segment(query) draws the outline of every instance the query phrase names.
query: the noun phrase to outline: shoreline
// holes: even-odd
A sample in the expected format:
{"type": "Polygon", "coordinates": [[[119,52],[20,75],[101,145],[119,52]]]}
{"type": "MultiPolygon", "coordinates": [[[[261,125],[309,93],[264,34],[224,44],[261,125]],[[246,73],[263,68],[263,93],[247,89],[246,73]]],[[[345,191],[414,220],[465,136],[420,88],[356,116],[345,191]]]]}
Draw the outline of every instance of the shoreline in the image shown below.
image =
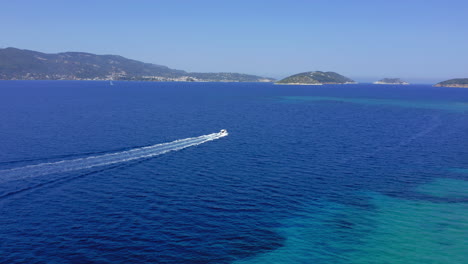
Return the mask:
{"type": "Polygon", "coordinates": [[[84,79],[80,80],[74,79],[0,79],[0,81],[68,81],[101,82],[111,82],[109,81],[116,82],[144,82],[165,83],[174,83],[178,82],[183,83],[234,83],[275,83],[272,81],[240,81],[230,80],[208,81],[203,81],[199,80],[195,81],[182,81],[167,80],[163,81],[149,80],[100,80],[84,79]]]}
{"type": "Polygon", "coordinates": [[[357,82],[353,82],[339,83],[278,83],[274,82],[273,84],[278,85],[319,85],[317,86],[324,85],[339,85],[354,84],[358,84],[357,82]]]}
{"type": "Polygon", "coordinates": [[[315,85],[319,86],[324,84],[321,83],[273,83],[276,85],[315,85]]]}
{"type": "Polygon", "coordinates": [[[410,83],[387,83],[379,82],[375,82],[372,84],[383,85],[410,85],[410,83]]]}
{"type": "Polygon", "coordinates": [[[468,88],[468,85],[459,84],[447,85],[443,85],[435,84],[437,85],[433,85],[433,87],[442,87],[457,88],[468,88]]]}

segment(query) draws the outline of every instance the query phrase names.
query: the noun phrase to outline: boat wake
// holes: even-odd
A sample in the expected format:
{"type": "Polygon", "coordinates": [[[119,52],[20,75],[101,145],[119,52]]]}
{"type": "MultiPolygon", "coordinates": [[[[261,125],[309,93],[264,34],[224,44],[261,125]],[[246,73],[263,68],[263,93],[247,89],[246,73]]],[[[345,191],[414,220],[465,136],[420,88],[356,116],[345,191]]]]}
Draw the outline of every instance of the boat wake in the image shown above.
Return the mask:
{"type": "Polygon", "coordinates": [[[132,161],[144,158],[149,158],[170,152],[179,150],[193,146],[195,146],[214,140],[227,136],[228,134],[226,130],[222,130],[218,133],[214,133],[191,138],[182,139],[166,143],[157,144],[155,145],[137,148],[125,151],[81,158],[54,162],[37,164],[4,170],[0,170],[0,183],[51,174],[87,169],[95,167],[110,165],[125,162],[132,161]]]}

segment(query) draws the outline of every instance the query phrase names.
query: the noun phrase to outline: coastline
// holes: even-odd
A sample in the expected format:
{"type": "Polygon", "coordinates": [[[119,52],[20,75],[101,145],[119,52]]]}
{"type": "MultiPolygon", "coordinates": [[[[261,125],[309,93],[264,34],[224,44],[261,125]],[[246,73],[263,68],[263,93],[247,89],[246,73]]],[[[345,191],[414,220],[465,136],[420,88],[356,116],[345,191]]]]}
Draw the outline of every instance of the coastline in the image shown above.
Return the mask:
{"type": "Polygon", "coordinates": [[[433,87],[442,87],[457,88],[468,88],[468,85],[462,84],[453,84],[445,85],[435,84],[437,85],[433,85],[433,87]]]}
{"type": "Polygon", "coordinates": [[[321,83],[276,83],[276,82],[273,84],[278,85],[324,85],[321,83]]]}
{"type": "Polygon", "coordinates": [[[278,85],[340,85],[353,84],[357,84],[357,82],[353,82],[339,83],[276,83],[276,82],[273,84],[278,85]]]}
{"type": "Polygon", "coordinates": [[[377,82],[373,82],[373,84],[386,85],[409,85],[409,83],[393,83],[377,82]]]}
{"type": "Polygon", "coordinates": [[[89,82],[87,81],[94,82],[107,82],[111,81],[116,82],[156,82],[154,83],[162,82],[160,83],[166,82],[173,83],[177,82],[190,83],[206,83],[210,82],[215,83],[275,83],[272,81],[251,81],[229,80],[196,80],[192,81],[186,80],[122,80],[102,79],[0,79],[0,81],[80,81],[89,82]]]}

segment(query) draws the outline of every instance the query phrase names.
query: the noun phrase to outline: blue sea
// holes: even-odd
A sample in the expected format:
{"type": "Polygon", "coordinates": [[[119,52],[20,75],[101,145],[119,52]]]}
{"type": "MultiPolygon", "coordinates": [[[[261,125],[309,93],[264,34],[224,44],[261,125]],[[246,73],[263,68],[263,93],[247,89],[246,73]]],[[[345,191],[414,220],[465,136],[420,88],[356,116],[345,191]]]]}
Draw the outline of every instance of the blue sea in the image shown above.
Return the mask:
{"type": "Polygon", "coordinates": [[[363,84],[311,86],[288,86],[265,83],[192,83],[122,82],[66,81],[0,81],[0,263],[229,263],[240,264],[263,263],[360,263],[416,263],[447,264],[468,263],[468,89],[433,87],[429,85],[400,86],[363,84]],[[220,135],[220,129],[227,129],[229,135],[220,135]]]}

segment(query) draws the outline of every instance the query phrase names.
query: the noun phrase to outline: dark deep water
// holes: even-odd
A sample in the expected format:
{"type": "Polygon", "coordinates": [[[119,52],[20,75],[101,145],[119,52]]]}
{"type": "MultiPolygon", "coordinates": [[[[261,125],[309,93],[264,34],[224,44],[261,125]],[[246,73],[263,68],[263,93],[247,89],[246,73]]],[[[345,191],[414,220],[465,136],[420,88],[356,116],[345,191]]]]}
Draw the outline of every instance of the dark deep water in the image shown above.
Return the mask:
{"type": "Polygon", "coordinates": [[[106,82],[52,81],[0,81],[0,263],[427,263],[466,263],[468,256],[468,89],[438,88],[427,85],[392,86],[366,84],[317,86],[280,86],[264,83],[178,83],[114,82],[113,87],[106,82]],[[94,157],[217,132],[224,128],[230,132],[229,136],[153,157],[119,162],[104,166],[48,174],[37,171],[81,158],[94,157]],[[43,164],[25,177],[24,171],[36,164],[43,164]]]}

